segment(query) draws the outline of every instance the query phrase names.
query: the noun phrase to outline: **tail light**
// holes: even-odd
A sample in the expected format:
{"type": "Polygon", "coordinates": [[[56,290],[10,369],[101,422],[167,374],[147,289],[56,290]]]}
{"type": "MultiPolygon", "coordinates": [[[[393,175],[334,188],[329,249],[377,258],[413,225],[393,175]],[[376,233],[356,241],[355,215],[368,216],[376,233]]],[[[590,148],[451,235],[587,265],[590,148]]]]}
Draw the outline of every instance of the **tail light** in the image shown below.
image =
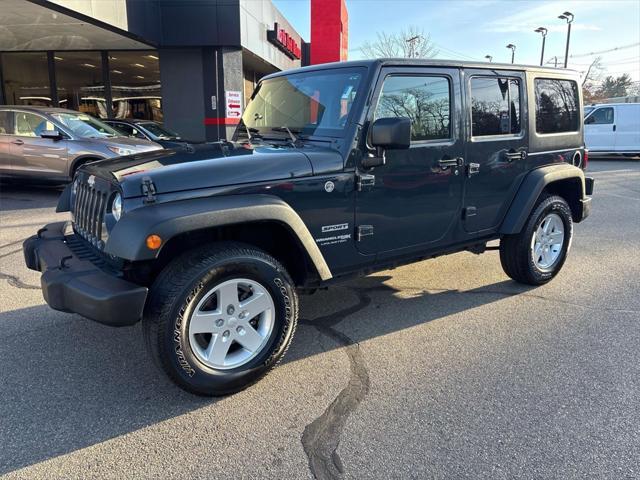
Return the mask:
{"type": "Polygon", "coordinates": [[[582,169],[585,170],[587,169],[589,160],[589,154],[588,149],[585,148],[584,150],[583,159],[582,169]]]}

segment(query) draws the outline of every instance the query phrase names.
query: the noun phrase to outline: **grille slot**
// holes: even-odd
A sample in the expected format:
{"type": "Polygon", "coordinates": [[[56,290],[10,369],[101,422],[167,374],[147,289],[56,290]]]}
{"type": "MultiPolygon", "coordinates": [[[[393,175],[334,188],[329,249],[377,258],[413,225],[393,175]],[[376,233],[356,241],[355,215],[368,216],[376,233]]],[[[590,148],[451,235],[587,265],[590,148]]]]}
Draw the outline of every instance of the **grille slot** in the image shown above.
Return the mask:
{"type": "Polygon", "coordinates": [[[91,186],[82,178],[78,185],[73,207],[74,229],[76,233],[94,246],[101,249],[103,247],[102,236],[102,229],[110,188],[101,188],[101,182],[95,181],[91,186]]]}

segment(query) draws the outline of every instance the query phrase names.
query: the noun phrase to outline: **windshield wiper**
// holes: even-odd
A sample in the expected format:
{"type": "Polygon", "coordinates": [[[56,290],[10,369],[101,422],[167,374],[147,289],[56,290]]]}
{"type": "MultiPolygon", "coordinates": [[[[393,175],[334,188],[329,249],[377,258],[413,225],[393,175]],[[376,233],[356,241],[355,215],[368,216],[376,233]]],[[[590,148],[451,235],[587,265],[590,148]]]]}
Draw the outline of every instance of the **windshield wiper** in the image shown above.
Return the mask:
{"type": "Polygon", "coordinates": [[[286,132],[289,136],[291,140],[291,141],[294,145],[298,142],[298,137],[295,136],[293,132],[300,133],[300,130],[294,129],[293,131],[286,126],[281,126],[283,127],[274,127],[270,130],[280,132],[286,132]]]}

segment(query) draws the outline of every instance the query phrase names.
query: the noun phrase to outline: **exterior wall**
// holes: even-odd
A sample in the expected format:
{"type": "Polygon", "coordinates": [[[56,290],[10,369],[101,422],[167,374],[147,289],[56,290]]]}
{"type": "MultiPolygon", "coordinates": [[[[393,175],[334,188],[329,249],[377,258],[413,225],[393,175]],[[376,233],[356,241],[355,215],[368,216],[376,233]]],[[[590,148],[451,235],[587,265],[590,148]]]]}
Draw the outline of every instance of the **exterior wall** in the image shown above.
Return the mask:
{"type": "Polygon", "coordinates": [[[347,60],[348,54],[348,12],[346,7],[345,0],[311,0],[311,64],[315,64],[342,61],[347,60]]]}
{"type": "Polygon", "coordinates": [[[162,88],[164,123],[171,129],[177,130],[187,139],[196,141],[206,139],[204,121],[205,115],[203,97],[203,58],[202,49],[159,49],[161,82],[162,88]]]}
{"type": "Polygon", "coordinates": [[[119,28],[123,30],[128,30],[127,5],[127,0],[49,0],[50,2],[96,19],[100,21],[119,28]]]}
{"type": "Polygon", "coordinates": [[[293,37],[302,48],[302,39],[296,31],[270,0],[257,1],[253,0],[240,0],[240,45],[280,70],[301,67],[301,59],[292,59],[287,56],[275,45],[267,41],[267,31],[273,29],[275,22],[293,37]]]}

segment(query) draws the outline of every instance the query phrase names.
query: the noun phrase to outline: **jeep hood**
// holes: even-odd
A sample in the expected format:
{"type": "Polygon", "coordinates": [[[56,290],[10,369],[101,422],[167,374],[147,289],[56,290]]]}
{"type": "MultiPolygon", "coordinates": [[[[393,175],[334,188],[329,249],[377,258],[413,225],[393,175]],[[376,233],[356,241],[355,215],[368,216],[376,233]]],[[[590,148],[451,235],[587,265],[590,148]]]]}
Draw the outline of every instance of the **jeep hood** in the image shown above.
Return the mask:
{"type": "Polygon", "coordinates": [[[213,143],[209,144],[193,145],[169,150],[160,150],[93,162],[83,167],[91,174],[119,182],[125,198],[141,196],[141,182],[144,177],[149,177],[153,182],[158,194],[255,182],[288,179],[312,175],[313,171],[309,158],[298,149],[289,147],[265,146],[246,147],[238,144],[224,143],[213,143]]]}

